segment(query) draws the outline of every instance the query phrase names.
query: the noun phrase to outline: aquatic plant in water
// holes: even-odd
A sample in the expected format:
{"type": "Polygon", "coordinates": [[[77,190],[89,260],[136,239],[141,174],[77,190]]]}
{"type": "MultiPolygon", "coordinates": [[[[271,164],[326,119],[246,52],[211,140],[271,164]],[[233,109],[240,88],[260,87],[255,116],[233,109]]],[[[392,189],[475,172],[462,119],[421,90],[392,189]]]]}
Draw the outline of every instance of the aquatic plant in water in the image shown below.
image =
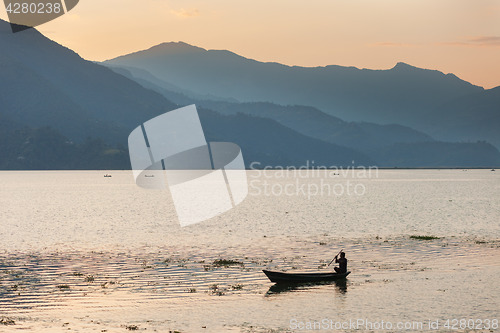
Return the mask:
{"type": "Polygon", "coordinates": [[[410,239],[423,240],[429,240],[440,239],[440,237],[433,236],[417,235],[412,235],[411,234],[410,239]]]}

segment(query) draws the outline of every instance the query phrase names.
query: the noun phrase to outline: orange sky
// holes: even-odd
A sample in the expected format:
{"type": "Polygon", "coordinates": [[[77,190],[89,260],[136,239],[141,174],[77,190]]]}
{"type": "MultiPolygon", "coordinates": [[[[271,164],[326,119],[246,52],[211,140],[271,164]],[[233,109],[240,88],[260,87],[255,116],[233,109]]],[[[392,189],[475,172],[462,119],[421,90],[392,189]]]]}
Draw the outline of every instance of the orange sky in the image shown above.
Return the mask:
{"type": "MultiPolygon", "coordinates": [[[[384,69],[393,67],[399,60],[416,66],[454,73],[463,79],[486,88],[500,86],[500,0],[261,0],[80,0],[80,4],[64,16],[37,28],[50,38],[72,49],[88,60],[103,60],[150,47],[161,42],[180,41],[210,49],[227,49],[244,56],[262,61],[274,61],[290,65],[313,66],[333,64],[363,68],[384,69]]],[[[0,17],[6,19],[6,12],[0,9],[0,17]]]]}

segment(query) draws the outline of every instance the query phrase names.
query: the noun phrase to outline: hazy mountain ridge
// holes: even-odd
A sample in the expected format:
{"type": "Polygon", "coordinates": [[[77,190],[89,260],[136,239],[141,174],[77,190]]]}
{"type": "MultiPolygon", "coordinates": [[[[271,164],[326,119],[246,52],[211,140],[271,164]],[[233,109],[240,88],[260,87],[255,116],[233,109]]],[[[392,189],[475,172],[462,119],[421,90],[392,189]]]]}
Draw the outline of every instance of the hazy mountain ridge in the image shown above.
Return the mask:
{"type": "Polygon", "coordinates": [[[47,127],[43,127],[35,129],[24,127],[20,129],[0,129],[0,170],[66,170],[125,169],[130,167],[128,152],[124,147],[113,147],[99,139],[89,139],[80,143],[74,143],[54,129],[47,127]]]}
{"type": "Polygon", "coordinates": [[[416,143],[418,144],[408,143],[398,143],[391,146],[387,147],[381,151],[381,155],[387,166],[400,167],[412,167],[416,164],[425,165],[426,167],[437,168],[443,165],[454,165],[466,168],[473,167],[483,167],[487,168],[498,165],[498,150],[490,144],[485,142],[469,143],[429,142],[416,143]]]}
{"type": "Polygon", "coordinates": [[[205,134],[208,141],[225,141],[236,142],[242,149],[247,167],[254,161],[261,162],[261,168],[267,165],[284,167],[289,166],[303,166],[312,161],[321,166],[348,166],[354,161],[355,165],[367,166],[376,165],[376,161],[366,155],[351,148],[329,143],[306,136],[266,118],[250,116],[240,113],[233,115],[224,115],[200,107],[199,111],[201,122],[206,130],[205,134]],[[295,154],[290,154],[291,150],[295,154]]]}
{"type": "Polygon", "coordinates": [[[125,78],[102,66],[82,59],[74,52],[46,38],[33,28],[16,34],[12,34],[8,23],[0,20],[0,39],[2,75],[0,81],[2,91],[10,91],[10,94],[2,93],[2,112],[8,114],[12,119],[29,126],[51,126],[72,139],[80,141],[89,136],[94,137],[98,136],[112,143],[124,143],[132,126],[176,107],[157,93],[144,89],[137,83],[125,78]]]}
{"type": "Polygon", "coordinates": [[[191,92],[176,88],[172,89],[169,84],[155,77],[149,72],[132,68],[110,67],[116,71],[135,80],[143,86],[156,91],[173,101],[181,105],[194,103],[227,115],[232,115],[240,113],[272,119],[302,134],[328,142],[353,147],[357,149],[371,149],[399,142],[412,142],[435,141],[430,136],[407,127],[395,124],[387,125],[381,125],[363,122],[346,122],[336,117],[324,113],[314,107],[294,105],[284,106],[267,102],[241,103],[234,101],[224,101],[204,98],[191,92]]]}
{"type": "MultiPolygon", "coordinates": [[[[4,139],[0,149],[0,168],[29,169],[50,169],[81,168],[98,169],[111,167],[127,169],[130,163],[123,160],[129,132],[145,121],[178,107],[158,93],[143,87],[134,81],[116,73],[101,65],[81,59],[76,53],[46,38],[33,28],[13,35],[7,22],[0,21],[0,67],[2,71],[0,78],[0,119],[16,127],[0,126],[4,139]],[[95,151],[89,153],[88,143],[95,144],[95,151]]],[[[208,140],[233,141],[245,149],[244,155],[247,166],[255,160],[265,165],[304,165],[309,158],[325,165],[348,165],[353,160],[360,164],[368,165],[375,162],[358,151],[306,137],[271,120],[240,115],[236,117],[225,116],[201,109],[200,114],[208,140]]]]}
{"type": "Polygon", "coordinates": [[[473,141],[479,139],[486,140],[500,147],[500,87],[490,89],[460,97],[438,106],[432,110],[439,116],[434,118],[435,122],[428,124],[428,131],[437,138],[444,140],[449,140],[456,137],[461,136],[464,141],[473,141]],[[449,124],[446,131],[442,131],[440,124],[444,122],[448,122],[454,119],[460,120],[449,124]],[[478,135],[475,133],[481,133],[482,135],[478,135]]]}
{"type": "Polygon", "coordinates": [[[403,165],[407,167],[423,166],[427,167],[444,166],[458,166],[465,162],[469,165],[473,165],[473,159],[485,154],[480,158],[482,165],[495,165],[498,160],[496,149],[486,144],[471,144],[477,148],[477,152],[470,152],[470,145],[450,144],[443,142],[438,142],[428,135],[404,126],[395,124],[387,125],[381,125],[363,122],[346,122],[338,118],[328,115],[313,107],[301,106],[284,106],[265,102],[241,103],[199,99],[195,99],[196,94],[189,92],[171,91],[169,84],[155,77],[150,73],[142,69],[111,67],[115,70],[135,80],[147,88],[152,89],[162,94],[169,99],[183,105],[195,103],[226,115],[246,114],[259,117],[269,118],[304,135],[332,143],[356,149],[364,153],[376,161],[379,166],[390,167],[403,165]],[[419,152],[412,156],[408,156],[403,147],[411,152],[419,152]],[[423,150],[427,147],[433,153],[427,153],[423,150]]]}
{"type": "Polygon", "coordinates": [[[165,82],[174,82],[178,87],[202,95],[207,94],[224,98],[232,98],[244,102],[260,102],[264,101],[285,105],[306,105],[315,107],[326,113],[348,121],[360,121],[381,124],[398,124],[411,127],[441,140],[458,141],[469,141],[486,140],[500,147],[500,106],[495,102],[484,104],[490,91],[463,81],[453,74],[445,74],[436,70],[422,69],[402,63],[397,64],[390,70],[373,70],[339,66],[309,67],[287,66],[275,63],[265,63],[245,58],[228,51],[207,50],[181,43],[168,43],[106,61],[106,65],[135,67],[148,71],[165,82]],[[471,109],[463,109],[464,116],[456,116],[454,109],[447,110],[443,108],[471,98],[471,109]],[[481,121],[488,115],[493,115],[488,122],[481,121]]]}
{"type": "MultiPolygon", "coordinates": [[[[7,22],[0,21],[0,100],[0,127],[2,142],[0,146],[0,169],[77,169],[130,168],[126,148],[126,139],[131,130],[143,122],[179,106],[158,92],[145,88],[140,84],[101,65],[82,59],[74,52],[46,38],[33,28],[13,35],[7,22]]],[[[241,112],[215,113],[203,104],[199,109],[200,116],[208,141],[231,141],[240,145],[243,150],[247,167],[255,160],[263,165],[300,166],[313,159],[317,165],[333,166],[351,165],[353,160],[359,165],[385,165],[385,161],[377,161],[357,149],[337,144],[339,140],[330,142],[313,138],[316,124],[300,131],[309,130],[309,135],[299,133],[291,128],[306,121],[313,112],[342,127],[347,125],[344,121],[308,107],[285,107],[286,111],[294,110],[294,115],[280,111],[281,106],[269,103],[265,104],[276,115],[275,119],[253,115],[251,103],[238,105],[241,112]]],[[[485,156],[481,147],[477,146],[477,160],[481,165],[493,158],[500,161],[500,153],[485,156]]],[[[170,88],[179,92],[169,92],[173,96],[179,96],[188,91],[171,84],[170,88]]],[[[233,101],[217,100],[211,102],[232,105],[233,101]]],[[[197,94],[194,96],[206,98],[208,94],[197,94]]],[[[453,160],[448,160],[449,166],[455,165],[453,160]]],[[[224,53],[233,59],[235,54],[224,53]]],[[[328,130],[324,130],[322,135],[329,135],[328,130]]]]}

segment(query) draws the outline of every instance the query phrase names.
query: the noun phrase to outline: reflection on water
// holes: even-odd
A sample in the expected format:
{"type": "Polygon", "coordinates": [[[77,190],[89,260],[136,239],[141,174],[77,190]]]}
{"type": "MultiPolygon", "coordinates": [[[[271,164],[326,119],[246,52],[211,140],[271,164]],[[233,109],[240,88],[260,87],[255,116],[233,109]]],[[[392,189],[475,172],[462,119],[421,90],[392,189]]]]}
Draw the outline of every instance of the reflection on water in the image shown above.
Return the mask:
{"type": "MultiPolygon", "coordinates": [[[[282,293],[298,291],[309,291],[310,289],[314,289],[319,287],[323,287],[327,286],[334,287],[339,293],[344,294],[347,292],[347,279],[343,279],[339,280],[310,283],[281,284],[275,284],[271,286],[265,295],[267,297],[282,293]]],[[[328,289],[334,289],[333,287],[328,289]]]]}
{"type": "Polygon", "coordinates": [[[250,196],[236,209],[209,221],[185,228],[179,227],[168,193],[139,190],[127,172],[112,172],[113,178],[103,178],[101,172],[0,173],[0,331],[21,330],[32,332],[89,331],[122,332],[134,327],[146,331],[217,332],[225,331],[246,332],[290,331],[290,320],[357,319],[396,321],[460,318],[485,319],[498,318],[500,237],[500,174],[477,170],[462,173],[458,170],[380,171],[380,178],[363,180],[367,193],[362,197],[316,197],[310,200],[304,197],[264,197],[250,196]],[[302,270],[327,272],[332,269],[326,265],[341,247],[347,253],[351,273],[346,280],[329,283],[283,286],[271,284],[261,269],[293,272],[302,270]],[[433,235],[439,239],[411,239],[409,235],[433,235]]]}
{"type": "Polygon", "coordinates": [[[204,251],[200,248],[192,248],[182,251],[159,247],[127,252],[119,250],[34,253],[3,253],[0,257],[0,315],[14,320],[16,324],[8,327],[33,331],[51,330],[66,323],[65,328],[85,331],[94,328],[120,331],[127,325],[138,325],[141,329],[176,330],[187,332],[204,331],[203,327],[210,327],[212,331],[245,330],[245,323],[252,323],[252,330],[266,332],[269,328],[286,330],[290,318],[340,317],[347,319],[358,317],[396,319],[401,316],[422,320],[426,317],[441,318],[454,314],[458,315],[497,316],[499,287],[496,283],[500,268],[498,261],[500,249],[496,243],[456,242],[450,245],[447,240],[415,241],[408,239],[389,240],[343,241],[352,272],[347,279],[314,284],[276,285],[270,282],[261,270],[310,270],[327,271],[321,263],[327,263],[332,253],[330,246],[318,245],[314,246],[308,241],[297,241],[287,248],[278,240],[270,240],[264,248],[263,243],[241,249],[237,248],[218,252],[204,251]],[[279,255],[269,250],[273,244],[282,248],[279,255]],[[474,294],[465,288],[474,280],[474,294]],[[219,265],[222,258],[235,265],[219,265]],[[454,299],[454,308],[449,307],[449,296],[454,299]]]}

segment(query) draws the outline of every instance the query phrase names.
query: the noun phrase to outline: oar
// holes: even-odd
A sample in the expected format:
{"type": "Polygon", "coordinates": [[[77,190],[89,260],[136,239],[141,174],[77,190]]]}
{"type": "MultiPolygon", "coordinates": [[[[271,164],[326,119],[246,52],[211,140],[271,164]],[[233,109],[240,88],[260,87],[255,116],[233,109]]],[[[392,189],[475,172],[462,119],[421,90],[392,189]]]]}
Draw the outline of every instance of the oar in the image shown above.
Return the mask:
{"type": "Polygon", "coordinates": [[[344,249],[341,249],[338,254],[334,257],[328,265],[327,267],[331,265],[332,262],[333,264],[333,262],[343,250],[344,249]]]}

